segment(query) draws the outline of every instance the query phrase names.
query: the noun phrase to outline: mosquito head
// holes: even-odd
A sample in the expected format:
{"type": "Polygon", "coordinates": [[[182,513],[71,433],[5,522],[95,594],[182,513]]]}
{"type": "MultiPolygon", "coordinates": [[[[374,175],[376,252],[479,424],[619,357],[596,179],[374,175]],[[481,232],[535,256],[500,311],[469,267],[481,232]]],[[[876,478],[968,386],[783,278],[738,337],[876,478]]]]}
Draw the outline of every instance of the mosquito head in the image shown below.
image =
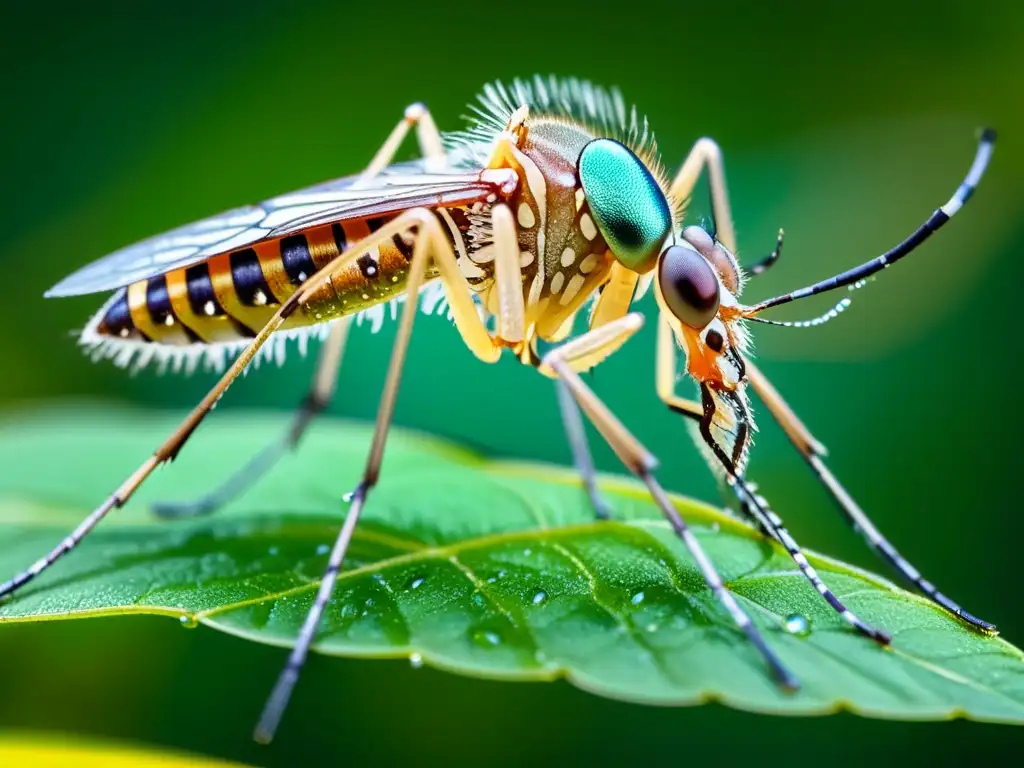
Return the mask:
{"type": "Polygon", "coordinates": [[[746,342],[745,332],[735,320],[738,310],[735,294],[739,289],[739,271],[734,256],[699,226],[686,227],[679,243],[670,245],[661,253],[657,263],[656,294],[659,305],[669,318],[677,339],[686,352],[688,372],[698,381],[715,389],[734,390],[743,377],[742,362],[739,353],[743,352],[746,342]]]}
{"type": "Polygon", "coordinates": [[[659,252],[672,230],[672,213],[665,194],[649,169],[628,147],[613,139],[601,138],[590,141],[583,149],[577,161],[577,174],[595,224],[617,260],[630,270],[640,273],[648,272],[656,265],[659,252]]]}

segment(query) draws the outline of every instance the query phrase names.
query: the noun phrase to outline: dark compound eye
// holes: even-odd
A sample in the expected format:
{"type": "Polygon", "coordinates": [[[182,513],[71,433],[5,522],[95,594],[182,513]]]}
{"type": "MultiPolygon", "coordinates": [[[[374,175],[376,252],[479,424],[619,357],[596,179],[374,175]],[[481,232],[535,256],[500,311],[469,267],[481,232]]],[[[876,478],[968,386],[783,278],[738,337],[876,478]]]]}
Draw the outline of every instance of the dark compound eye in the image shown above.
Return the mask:
{"type": "Polygon", "coordinates": [[[695,330],[700,330],[707,326],[716,315],[719,305],[720,296],[719,282],[710,264],[698,252],[679,246],[671,246],[661,254],[658,269],[658,281],[662,294],[669,309],[682,323],[695,330]]]}

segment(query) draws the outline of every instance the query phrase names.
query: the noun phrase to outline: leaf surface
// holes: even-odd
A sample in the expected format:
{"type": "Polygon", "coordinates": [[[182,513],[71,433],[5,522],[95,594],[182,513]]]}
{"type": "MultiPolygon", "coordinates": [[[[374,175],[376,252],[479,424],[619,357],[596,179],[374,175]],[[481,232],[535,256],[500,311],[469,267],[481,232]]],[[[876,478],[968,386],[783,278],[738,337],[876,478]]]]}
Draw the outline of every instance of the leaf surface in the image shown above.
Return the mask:
{"type": "MultiPolygon", "coordinates": [[[[580,483],[571,472],[556,467],[487,460],[447,442],[395,429],[389,442],[381,482],[371,495],[316,643],[320,653],[366,657],[402,657],[462,674],[513,680],[551,680],[562,677],[593,693],[647,704],[683,705],[715,700],[743,709],[781,714],[821,714],[846,708],[868,716],[910,719],[966,718],[1024,723],[1024,654],[1002,639],[979,635],[931,604],[859,569],[813,554],[811,561],[840,598],[865,619],[891,631],[895,641],[889,651],[851,633],[796,570],[786,554],[746,525],[701,502],[673,497],[732,590],[803,685],[798,694],[782,694],[705,586],[698,569],[639,486],[626,478],[603,478],[602,485],[616,512],[617,522],[595,523],[580,483]],[[809,632],[787,632],[803,618],[809,632]]],[[[177,462],[161,470],[127,507],[111,515],[86,543],[0,608],[0,623],[137,613],[170,615],[186,626],[204,625],[255,641],[286,646],[292,642],[309,607],[346,505],[340,499],[358,480],[371,434],[366,426],[326,420],[314,428],[301,448],[250,491],[211,517],[175,523],[158,522],[147,513],[148,501],[194,497],[211,487],[287,426],[284,417],[220,414],[203,428],[177,462]]],[[[171,416],[89,407],[9,415],[0,429],[0,575],[6,577],[37,559],[122,480],[177,423],[171,416]]]]}

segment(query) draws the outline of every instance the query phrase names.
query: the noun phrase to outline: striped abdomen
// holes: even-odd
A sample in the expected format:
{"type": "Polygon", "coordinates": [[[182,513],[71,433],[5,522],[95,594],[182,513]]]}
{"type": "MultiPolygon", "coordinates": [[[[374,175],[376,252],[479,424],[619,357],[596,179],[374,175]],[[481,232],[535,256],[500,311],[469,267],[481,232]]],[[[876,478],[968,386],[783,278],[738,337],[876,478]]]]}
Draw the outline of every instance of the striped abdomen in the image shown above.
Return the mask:
{"type": "MultiPolygon", "coordinates": [[[[317,227],[279,239],[261,242],[252,247],[215,256],[204,262],[132,284],[111,303],[93,328],[98,336],[178,346],[199,343],[237,342],[255,336],[279,307],[310,276],[336,258],[351,243],[356,243],[384,224],[390,218],[370,218],[317,227]]],[[[396,236],[359,257],[355,263],[338,274],[285,322],[284,329],[306,326],[356,312],[390,299],[404,291],[412,248],[411,236],[396,236]]]]}

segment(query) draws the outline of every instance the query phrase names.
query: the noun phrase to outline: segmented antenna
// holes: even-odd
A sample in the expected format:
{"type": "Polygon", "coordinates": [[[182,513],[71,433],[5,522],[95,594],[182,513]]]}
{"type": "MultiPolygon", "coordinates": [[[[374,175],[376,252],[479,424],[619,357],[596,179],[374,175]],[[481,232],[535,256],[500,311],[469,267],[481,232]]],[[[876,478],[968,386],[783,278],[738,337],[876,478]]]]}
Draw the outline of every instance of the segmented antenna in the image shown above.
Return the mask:
{"type": "Polygon", "coordinates": [[[847,271],[792,292],[763,301],[749,308],[744,315],[749,318],[769,308],[857,283],[892,265],[909,254],[953,217],[970,198],[979,183],[992,156],[996,135],[993,129],[984,129],[980,135],[975,157],[966,177],[949,200],[931,214],[928,219],[903,241],[881,255],[847,271]]]}
{"type": "MultiPolygon", "coordinates": [[[[849,307],[852,302],[851,298],[845,297],[825,313],[809,320],[791,321],[779,321],[755,316],[747,318],[752,321],[775,326],[795,328],[803,328],[816,327],[824,324],[837,317],[849,307]]],[[[860,280],[847,287],[851,292],[864,286],[868,280],[860,280]]]]}

